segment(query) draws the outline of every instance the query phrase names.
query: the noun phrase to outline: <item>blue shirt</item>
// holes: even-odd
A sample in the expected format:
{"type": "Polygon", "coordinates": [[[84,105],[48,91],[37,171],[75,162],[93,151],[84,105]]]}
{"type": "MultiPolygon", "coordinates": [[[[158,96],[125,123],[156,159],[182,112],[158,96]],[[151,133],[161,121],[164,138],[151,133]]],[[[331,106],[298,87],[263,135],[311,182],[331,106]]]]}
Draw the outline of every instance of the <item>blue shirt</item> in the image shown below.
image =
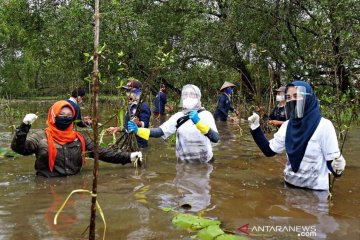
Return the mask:
{"type": "Polygon", "coordinates": [[[276,106],[272,111],[270,115],[270,120],[286,121],[287,119],[286,120],[285,106],[280,107],[276,106]]]}
{"type": "MultiPolygon", "coordinates": [[[[141,121],[145,124],[144,125],[143,127],[148,128],[151,115],[151,111],[149,105],[146,103],[142,103],[139,115],[138,117],[140,121],[141,121]]],[[[139,147],[143,148],[148,146],[148,141],[144,139],[137,136],[136,136],[139,147]]],[[[124,126],[127,130],[128,121],[130,121],[130,117],[128,113],[128,111],[125,116],[124,126]]],[[[132,104],[130,111],[132,116],[135,114],[137,106],[137,104],[133,105],[132,104]]]]}
{"type": "Polygon", "coordinates": [[[229,111],[233,111],[234,110],[231,106],[231,101],[229,97],[224,93],[222,94],[221,94],[218,104],[214,113],[214,116],[215,120],[226,121],[227,121],[228,113],[229,111]]]}
{"type": "Polygon", "coordinates": [[[154,102],[154,113],[158,113],[163,114],[165,113],[165,104],[167,103],[166,94],[164,92],[160,91],[156,96],[154,102]]]}
{"type": "Polygon", "coordinates": [[[77,126],[80,127],[86,127],[86,126],[83,121],[82,119],[81,112],[81,111],[77,103],[70,99],[65,100],[70,103],[74,109],[75,111],[74,121],[75,121],[77,126]]]}

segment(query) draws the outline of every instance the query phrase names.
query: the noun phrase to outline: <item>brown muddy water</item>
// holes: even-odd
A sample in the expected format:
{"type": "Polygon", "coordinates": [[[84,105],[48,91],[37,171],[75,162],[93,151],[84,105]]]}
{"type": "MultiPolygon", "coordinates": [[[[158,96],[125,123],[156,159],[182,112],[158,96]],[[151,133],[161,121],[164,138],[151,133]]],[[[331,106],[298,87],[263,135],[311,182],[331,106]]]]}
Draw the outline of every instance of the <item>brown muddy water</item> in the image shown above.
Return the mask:
{"type": "MultiPolygon", "coordinates": [[[[107,225],[106,239],[190,239],[195,233],[174,226],[171,221],[176,212],[165,212],[160,208],[179,206],[186,203],[192,207],[187,210],[176,208],[182,212],[189,212],[221,221],[223,229],[238,233],[240,237],[247,235],[236,230],[240,227],[245,231],[248,223],[248,239],[360,239],[360,192],[359,155],[360,127],[355,127],[350,130],[343,150],[347,165],[344,176],[335,182],[333,202],[329,205],[327,201],[327,192],[290,188],[284,185],[282,175],[285,158],[283,154],[268,159],[259,151],[249,134],[247,124],[241,124],[242,136],[237,125],[217,123],[221,141],[214,146],[215,161],[210,164],[177,164],[174,146],[160,139],[150,139],[150,147],[144,151],[147,162],[147,168],[136,171],[131,165],[116,165],[100,162],[100,173],[98,185],[98,200],[104,213],[107,225]]],[[[77,194],[71,198],[58,219],[58,225],[53,224],[54,214],[71,191],[77,189],[92,189],[92,159],[87,164],[79,175],[65,178],[47,179],[36,177],[34,171],[34,156],[0,157],[0,240],[49,239],[87,239],[89,234],[81,235],[89,224],[90,212],[90,196],[86,194],[77,194]]],[[[40,116],[32,130],[44,128],[46,113],[51,102],[21,102],[12,106],[16,111],[11,112],[5,105],[0,106],[0,111],[9,113],[0,116],[0,147],[9,147],[12,136],[10,125],[18,125],[26,112],[38,112],[40,116]]],[[[113,108],[101,105],[103,122],[114,112],[113,108]]],[[[102,239],[103,224],[98,214],[97,219],[97,239],[102,239]]]]}

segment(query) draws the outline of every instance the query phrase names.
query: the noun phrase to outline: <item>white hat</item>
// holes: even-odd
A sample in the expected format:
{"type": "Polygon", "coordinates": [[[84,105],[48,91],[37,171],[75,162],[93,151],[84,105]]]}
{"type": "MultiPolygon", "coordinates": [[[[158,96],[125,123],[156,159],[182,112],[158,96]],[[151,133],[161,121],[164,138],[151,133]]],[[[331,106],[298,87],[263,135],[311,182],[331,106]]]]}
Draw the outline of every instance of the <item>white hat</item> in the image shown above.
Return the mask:
{"type": "Polygon", "coordinates": [[[224,90],[226,88],[231,87],[235,87],[235,85],[229,82],[225,81],[221,88],[220,87],[220,91],[224,90]]]}

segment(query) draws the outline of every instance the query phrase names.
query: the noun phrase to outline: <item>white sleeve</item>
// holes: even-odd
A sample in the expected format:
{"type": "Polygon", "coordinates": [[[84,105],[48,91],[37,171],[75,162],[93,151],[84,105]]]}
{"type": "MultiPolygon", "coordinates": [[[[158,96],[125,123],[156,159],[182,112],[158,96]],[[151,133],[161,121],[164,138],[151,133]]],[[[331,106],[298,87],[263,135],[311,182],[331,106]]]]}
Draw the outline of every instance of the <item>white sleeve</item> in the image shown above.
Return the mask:
{"type": "Polygon", "coordinates": [[[167,121],[163,123],[160,127],[164,134],[163,138],[165,139],[169,137],[171,135],[175,133],[177,129],[176,130],[177,120],[184,115],[183,114],[182,112],[181,112],[179,112],[170,117],[167,121]]]}
{"type": "Polygon", "coordinates": [[[215,122],[214,118],[211,112],[207,111],[202,111],[204,112],[200,112],[199,115],[200,120],[201,120],[206,124],[213,130],[217,132],[218,132],[215,122]]]}
{"type": "Polygon", "coordinates": [[[318,127],[320,127],[323,129],[320,129],[322,133],[321,138],[321,148],[325,158],[325,160],[329,161],[334,159],[340,156],[340,151],[339,149],[337,137],[335,129],[331,121],[327,119],[322,118],[323,121],[321,122],[320,123],[318,127]]]}
{"type": "Polygon", "coordinates": [[[269,144],[272,151],[279,154],[285,151],[285,141],[286,131],[288,123],[288,121],[287,121],[283,123],[278,131],[274,134],[274,138],[269,141],[270,144],[269,144]]]}

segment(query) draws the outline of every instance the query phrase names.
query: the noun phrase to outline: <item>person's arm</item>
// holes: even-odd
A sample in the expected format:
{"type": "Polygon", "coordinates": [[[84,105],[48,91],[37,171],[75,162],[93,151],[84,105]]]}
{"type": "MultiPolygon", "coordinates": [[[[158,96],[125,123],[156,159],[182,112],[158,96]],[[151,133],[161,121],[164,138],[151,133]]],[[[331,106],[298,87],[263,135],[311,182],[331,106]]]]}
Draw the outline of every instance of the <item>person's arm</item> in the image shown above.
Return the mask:
{"type": "Polygon", "coordinates": [[[27,137],[27,135],[31,127],[32,126],[22,123],[16,130],[14,137],[11,144],[11,148],[13,151],[22,155],[30,155],[37,152],[38,148],[38,143],[34,135],[27,137]]]}
{"type": "Polygon", "coordinates": [[[270,157],[276,155],[277,153],[273,151],[271,147],[270,148],[270,143],[266,138],[263,132],[260,127],[260,122],[259,124],[260,119],[259,115],[255,113],[253,113],[253,115],[248,118],[249,123],[250,125],[251,133],[255,142],[263,153],[264,153],[265,156],[270,157]]]}
{"type": "Polygon", "coordinates": [[[273,126],[280,127],[284,122],[285,121],[275,120],[269,120],[269,123],[273,126]]]}
{"type": "Polygon", "coordinates": [[[161,128],[151,128],[150,130],[149,137],[158,138],[163,136],[164,134],[164,133],[161,128]]]}
{"type": "Polygon", "coordinates": [[[251,133],[255,142],[263,153],[264,153],[265,156],[270,157],[276,155],[276,152],[272,151],[271,147],[270,149],[270,144],[268,140],[266,138],[263,132],[260,127],[255,128],[257,129],[251,130],[251,133]]]}
{"type": "Polygon", "coordinates": [[[211,142],[216,143],[219,141],[219,133],[210,128],[208,132],[204,135],[208,137],[211,142]]]}
{"type": "Polygon", "coordinates": [[[141,110],[139,116],[139,121],[141,121],[141,127],[143,127],[148,128],[149,126],[150,119],[151,115],[151,111],[148,105],[144,103],[143,103],[141,107],[141,110]]]}
{"type": "Polygon", "coordinates": [[[138,136],[148,141],[149,137],[159,138],[157,137],[162,137],[164,134],[163,130],[160,128],[150,128],[152,129],[144,128],[139,128],[135,122],[133,121],[129,121],[128,124],[128,130],[131,132],[133,132],[138,136]]]}
{"type": "Polygon", "coordinates": [[[159,127],[157,128],[150,128],[152,129],[144,128],[139,128],[135,122],[131,121],[127,122],[127,127],[128,131],[133,132],[138,136],[148,141],[149,137],[162,137],[165,139],[167,138],[176,132],[177,128],[176,129],[177,121],[180,117],[184,116],[182,112],[180,112],[173,115],[165,122],[159,127]]]}
{"type": "Polygon", "coordinates": [[[324,131],[320,142],[322,151],[326,161],[328,169],[333,173],[335,177],[337,177],[341,176],[343,171],[344,171],[346,164],[346,162],[339,148],[338,143],[336,132],[334,127],[332,123],[327,119],[322,119],[318,127],[320,126],[327,130],[325,131],[324,131]]]}
{"type": "Polygon", "coordinates": [[[88,126],[84,123],[83,119],[76,119],[75,122],[76,120],[76,124],[77,126],[83,128],[88,126]]]}
{"type": "MultiPolygon", "coordinates": [[[[219,140],[219,136],[218,132],[211,128],[210,127],[210,126],[200,119],[198,112],[195,110],[194,110],[190,112],[189,117],[195,125],[200,132],[207,137],[208,137],[211,142],[217,143],[219,140]]],[[[210,116],[212,119],[211,113],[210,116]]]]}
{"type": "MultiPolygon", "coordinates": [[[[123,164],[131,163],[130,154],[130,152],[125,152],[117,151],[113,149],[109,148],[99,148],[99,160],[110,163],[119,164],[123,164]]],[[[93,148],[94,150],[94,143],[89,137],[85,136],[84,137],[86,146],[86,150],[90,152],[90,157],[94,157],[93,148]]]]}
{"type": "Polygon", "coordinates": [[[343,156],[341,154],[340,156],[336,158],[333,160],[327,161],[327,166],[329,170],[333,173],[335,177],[340,177],[345,169],[346,163],[346,162],[343,156]]]}

